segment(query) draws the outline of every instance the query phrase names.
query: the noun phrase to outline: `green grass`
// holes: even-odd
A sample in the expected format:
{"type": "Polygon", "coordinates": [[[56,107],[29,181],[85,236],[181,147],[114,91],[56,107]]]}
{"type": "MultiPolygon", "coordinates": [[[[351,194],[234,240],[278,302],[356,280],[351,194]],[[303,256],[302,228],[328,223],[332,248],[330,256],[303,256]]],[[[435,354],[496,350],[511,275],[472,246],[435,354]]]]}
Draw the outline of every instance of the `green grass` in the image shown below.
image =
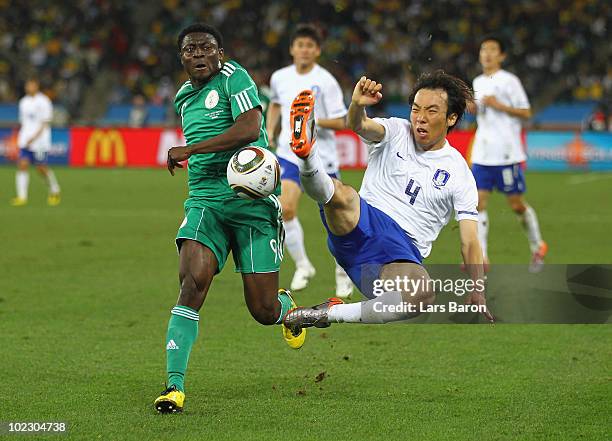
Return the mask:
{"type": "MultiPolygon", "coordinates": [[[[293,351],[285,346],[276,327],[262,327],[250,318],[243,301],[241,284],[230,263],[214,283],[202,312],[199,337],[191,358],[188,374],[186,412],[175,416],[156,416],[151,403],[163,387],[165,364],[164,340],[169,312],[177,296],[177,258],[172,239],[182,219],[182,202],[186,192],[183,174],[173,178],[162,170],[86,170],[58,168],[64,199],[61,207],[46,207],[43,182],[32,176],[30,205],[19,209],[0,203],[0,359],[3,365],[0,421],[68,421],[69,439],[148,440],[302,439],[541,440],[608,440],[611,436],[611,326],[602,325],[431,325],[395,326],[336,325],[325,331],[313,330],[303,350],[293,351]],[[324,371],[324,380],[315,380],[324,371]]],[[[610,175],[535,174],[528,174],[529,202],[537,209],[553,263],[612,262],[610,175]]],[[[303,197],[300,215],[305,229],[310,256],[320,272],[314,284],[298,297],[301,304],[312,304],[333,292],[333,268],[315,205],[303,197]]],[[[491,258],[496,262],[525,263],[529,257],[526,238],[500,196],[491,200],[491,258]]],[[[451,225],[441,235],[428,262],[459,262],[458,233],[451,225]]],[[[13,196],[14,169],[0,166],[0,202],[13,196]]],[[[288,258],[280,274],[283,285],[289,282],[294,267],[288,258]]],[[[346,181],[358,184],[360,173],[344,173],[346,181]]]]}

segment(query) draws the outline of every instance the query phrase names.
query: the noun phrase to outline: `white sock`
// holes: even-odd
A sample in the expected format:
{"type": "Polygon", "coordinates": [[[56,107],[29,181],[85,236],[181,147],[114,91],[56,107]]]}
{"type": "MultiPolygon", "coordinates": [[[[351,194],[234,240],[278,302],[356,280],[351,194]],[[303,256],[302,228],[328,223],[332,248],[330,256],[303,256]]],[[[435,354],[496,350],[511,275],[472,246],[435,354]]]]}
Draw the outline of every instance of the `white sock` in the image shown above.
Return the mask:
{"type": "Polygon", "coordinates": [[[331,307],[328,313],[328,318],[329,322],[334,323],[362,323],[362,303],[366,302],[357,302],[355,303],[339,304],[331,307]]]}
{"type": "Polygon", "coordinates": [[[285,244],[289,252],[297,267],[304,266],[312,266],[307,256],[304,244],[304,237],[303,230],[298,218],[294,217],[293,219],[284,222],[285,234],[285,244]]]}
{"type": "MultiPolygon", "coordinates": [[[[412,313],[407,310],[407,305],[404,301],[401,293],[397,292],[386,292],[374,299],[356,303],[335,305],[331,307],[328,316],[329,322],[348,323],[381,324],[407,319],[418,315],[418,313],[412,313]]],[[[417,305],[417,311],[419,310],[417,305]]]]}
{"type": "Polygon", "coordinates": [[[55,175],[53,171],[49,169],[47,171],[47,179],[49,187],[49,190],[50,194],[56,194],[60,193],[60,187],[58,183],[55,175]]]}
{"type": "Polygon", "coordinates": [[[29,171],[20,171],[20,170],[16,172],[16,189],[17,197],[21,199],[28,199],[29,171]]]}
{"type": "Polygon", "coordinates": [[[316,149],[313,149],[307,158],[303,160],[299,160],[300,175],[301,183],[306,194],[316,201],[322,204],[328,203],[333,196],[335,189],[333,181],[327,174],[319,157],[316,149]]]}
{"type": "Polygon", "coordinates": [[[535,212],[531,206],[526,205],[526,211],[521,215],[518,216],[526,232],[528,238],[530,249],[532,253],[536,252],[540,246],[542,241],[538,220],[535,212]]]}
{"type": "Polygon", "coordinates": [[[483,254],[483,258],[487,256],[487,241],[489,226],[489,221],[487,212],[488,211],[484,210],[478,213],[478,236],[483,254]]]}

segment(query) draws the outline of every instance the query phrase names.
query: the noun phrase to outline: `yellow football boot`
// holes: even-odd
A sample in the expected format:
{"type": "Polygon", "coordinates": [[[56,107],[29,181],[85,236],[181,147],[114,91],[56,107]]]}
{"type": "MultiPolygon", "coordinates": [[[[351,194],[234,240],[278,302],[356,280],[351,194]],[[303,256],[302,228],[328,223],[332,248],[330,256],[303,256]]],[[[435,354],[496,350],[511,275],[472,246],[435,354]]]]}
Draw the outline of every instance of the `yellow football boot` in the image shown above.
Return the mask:
{"type": "Polygon", "coordinates": [[[60,204],[61,200],[60,194],[58,193],[54,194],[50,194],[47,199],[47,202],[49,206],[56,206],[60,204]]]}
{"type": "MultiPolygon", "coordinates": [[[[281,322],[282,335],[286,342],[291,348],[296,349],[300,349],[303,345],[305,341],[306,335],[306,329],[299,329],[299,333],[295,334],[281,322]]],[[[296,303],[288,290],[279,289],[279,294],[282,293],[286,294],[291,300],[291,306],[290,311],[298,307],[296,303]]]]}
{"type": "Polygon", "coordinates": [[[28,200],[23,198],[16,197],[16,198],[11,199],[10,204],[10,205],[15,207],[24,206],[27,204],[28,200]]]}
{"type": "Polygon", "coordinates": [[[182,412],[185,398],[185,394],[177,389],[175,385],[173,385],[168,388],[155,400],[154,405],[155,409],[160,413],[166,414],[167,413],[173,413],[182,412]]]}

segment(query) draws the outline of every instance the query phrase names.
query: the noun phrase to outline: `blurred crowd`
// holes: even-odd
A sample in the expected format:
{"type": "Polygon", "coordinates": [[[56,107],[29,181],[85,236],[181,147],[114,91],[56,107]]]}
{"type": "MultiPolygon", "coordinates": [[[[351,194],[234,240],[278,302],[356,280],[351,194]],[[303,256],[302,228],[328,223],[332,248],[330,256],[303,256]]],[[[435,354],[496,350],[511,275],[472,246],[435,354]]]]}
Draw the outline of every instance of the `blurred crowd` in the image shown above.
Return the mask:
{"type": "Polygon", "coordinates": [[[71,2],[0,0],[0,102],[16,101],[23,93],[22,86],[28,76],[38,76],[44,91],[56,103],[62,104],[71,112],[78,112],[86,88],[93,83],[97,73],[104,67],[122,70],[131,54],[131,15],[134,9],[126,2],[110,2],[91,0],[79,0],[71,2]]]}
{"type": "Polygon", "coordinates": [[[440,67],[469,81],[479,73],[478,50],[481,37],[493,31],[508,41],[507,69],[519,75],[530,97],[547,93],[549,100],[586,100],[609,101],[612,88],[612,69],[609,65],[611,3],[599,0],[516,0],[509,2],[478,0],[357,0],[313,0],[308,2],[245,0],[167,0],[145,3],[132,0],[75,0],[71,2],[0,0],[0,102],[14,102],[22,93],[21,86],[27,74],[39,74],[44,91],[57,103],[63,104],[73,116],[78,113],[85,93],[102,74],[113,78],[112,86],[104,91],[107,103],[129,103],[141,95],[148,103],[165,104],[172,102],[177,85],[184,78],[177,54],[176,37],[183,27],[196,21],[208,22],[218,27],[224,35],[226,55],[246,66],[259,84],[265,84],[273,71],[289,63],[288,38],[294,24],[303,21],[318,24],[326,37],[321,63],[336,75],[348,96],[356,79],[364,73],[383,82],[386,101],[403,100],[420,72],[440,67]]]}

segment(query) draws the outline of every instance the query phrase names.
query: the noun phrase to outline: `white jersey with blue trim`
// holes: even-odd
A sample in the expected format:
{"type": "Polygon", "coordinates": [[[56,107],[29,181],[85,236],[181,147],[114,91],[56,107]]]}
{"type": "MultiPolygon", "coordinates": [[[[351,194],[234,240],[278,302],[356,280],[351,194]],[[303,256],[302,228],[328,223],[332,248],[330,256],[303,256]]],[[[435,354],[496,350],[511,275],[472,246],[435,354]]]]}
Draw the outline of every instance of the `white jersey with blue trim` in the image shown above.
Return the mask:
{"type": "MultiPolygon", "coordinates": [[[[280,69],[273,73],[270,80],[271,96],[271,102],[281,105],[281,128],[276,155],[297,165],[299,161],[290,148],[290,106],[296,96],[303,90],[308,89],[313,90],[315,97],[315,111],[314,115],[316,119],[332,119],[344,117],[347,113],[347,109],[343,99],[342,91],[337,81],[330,72],[316,63],[309,73],[299,74],[294,64],[280,69]]],[[[336,140],[334,130],[317,127],[316,147],[327,173],[338,173],[339,163],[336,148],[336,140]]]]}
{"type": "Polygon", "coordinates": [[[445,145],[440,149],[432,151],[423,151],[416,147],[411,131],[411,126],[408,120],[397,118],[373,118],[385,127],[384,139],[378,143],[366,143],[368,147],[368,164],[359,194],[366,202],[390,216],[413,240],[423,257],[427,257],[430,253],[432,245],[441,230],[449,221],[454,210],[456,221],[467,219],[477,221],[478,217],[477,209],[478,195],[474,178],[465,160],[459,152],[446,141],[445,145]]]}
{"type": "Polygon", "coordinates": [[[18,135],[18,144],[20,148],[24,148],[28,147],[29,150],[36,152],[48,152],[51,147],[51,128],[46,126],[36,139],[29,146],[27,143],[39,130],[43,124],[51,123],[53,111],[53,106],[51,100],[44,94],[39,92],[32,96],[27,95],[20,99],[19,104],[19,119],[21,126],[18,135]]]}
{"type": "Polygon", "coordinates": [[[531,107],[522,84],[517,76],[504,70],[499,70],[491,75],[482,74],[475,78],[473,82],[474,93],[478,111],[477,116],[477,128],[472,148],[471,159],[474,164],[499,166],[513,164],[525,161],[526,157],[521,137],[522,124],[520,119],[507,113],[482,104],[483,97],[491,95],[495,96],[498,101],[513,108],[526,109],[531,107]]]}

